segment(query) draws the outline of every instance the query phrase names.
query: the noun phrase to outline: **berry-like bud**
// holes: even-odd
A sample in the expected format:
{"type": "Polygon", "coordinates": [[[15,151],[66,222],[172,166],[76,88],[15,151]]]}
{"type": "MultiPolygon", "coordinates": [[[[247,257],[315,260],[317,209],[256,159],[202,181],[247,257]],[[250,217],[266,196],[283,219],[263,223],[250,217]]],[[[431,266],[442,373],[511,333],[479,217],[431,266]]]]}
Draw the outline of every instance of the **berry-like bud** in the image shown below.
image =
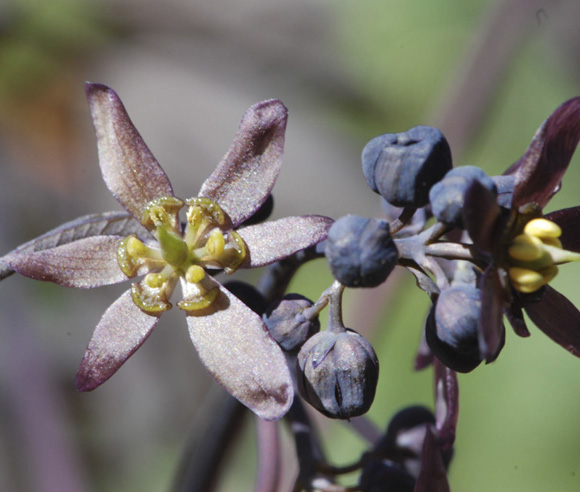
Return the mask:
{"type": "Polygon", "coordinates": [[[467,284],[459,284],[442,291],[427,320],[426,327],[426,339],[431,349],[440,361],[453,370],[464,373],[469,372],[479,365],[483,359],[479,350],[478,335],[478,326],[481,313],[481,291],[474,286],[467,284]]]}
{"type": "Polygon", "coordinates": [[[361,415],[368,411],[373,401],[377,384],[379,367],[377,357],[370,343],[356,332],[348,330],[341,333],[325,331],[312,336],[302,347],[298,355],[298,388],[303,398],[327,417],[345,419],[361,415]]]}
{"type": "Polygon", "coordinates": [[[353,215],[349,215],[336,220],[329,230],[325,251],[329,265],[334,277],[346,287],[375,287],[384,282],[395,266],[399,256],[397,248],[390,235],[389,223],[383,220],[371,219],[353,215]]]}
{"type": "Polygon", "coordinates": [[[318,317],[312,320],[305,319],[302,313],[306,309],[312,306],[314,303],[305,297],[298,294],[288,294],[279,301],[269,307],[263,316],[263,319],[270,333],[283,350],[290,352],[297,352],[304,343],[309,338],[320,330],[320,323],[318,317]]]}
{"type": "Polygon", "coordinates": [[[362,157],[363,172],[370,188],[379,193],[388,201],[395,206],[421,208],[429,202],[429,189],[444,176],[452,167],[451,151],[445,138],[438,129],[426,126],[419,126],[402,133],[381,135],[369,141],[363,150],[362,157]]]}
{"type": "Polygon", "coordinates": [[[463,166],[450,170],[442,180],[431,188],[429,195],[433,215],[440,221],[455,227],[463,228],[463,220],[462,216],[464,207],[465,194],[470,185],[475,181],[479,181],[483,186],[493,193],[497,195],[497,189],[494,182],[484,171],[477,167],[473,166],[463,166]]]}
{"type": "Polygon", "coordinates": [[[395,464],[387,461],[373,461],[364,466],[359,481],[359,487],[362,492],[413,492],[415,485],[415,479],[407,472],[395,464]]]}

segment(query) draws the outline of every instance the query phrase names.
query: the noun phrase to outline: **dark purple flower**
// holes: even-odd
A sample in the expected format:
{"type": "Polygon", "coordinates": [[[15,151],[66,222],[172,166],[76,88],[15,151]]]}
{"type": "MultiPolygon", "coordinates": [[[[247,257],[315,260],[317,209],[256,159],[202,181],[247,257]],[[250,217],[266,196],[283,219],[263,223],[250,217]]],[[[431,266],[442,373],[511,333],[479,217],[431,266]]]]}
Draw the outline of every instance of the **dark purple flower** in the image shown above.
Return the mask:
{"type": "Polygon", "coordinates": [[[552,196],[560,189],[562,179],[580,139],[580,98],[574,98],[561,105],[540,127],[523,157],[504,173],[513,183],[511,195],[502,190],[501,207],[496,196],[476,181],[468,190],[465,202],[464,223],[475,245],[489,263],[480,279],[479,286],[482,291],[482,315],[479,332],[479,344],[481,353],[489,362],[497,356],[503,337],[502,317],[505,313],[517,333],[522,336],[529,335],[523,316],[522,308],[543,332],[576,356],[580,356],[580,312],[561,294],[547,284],[557,274],[557,266],[580,258],[580,207],[557,211],[543,216],[542,211],[552,196]]]}
{"type": "Polygon", "coordinates": [[[231,147],[218,167],[203,184],[196,198],[183,201],[175,196],[168,178],[138,133],[116,93],[104,85],[88,83],[86,89],[97,137],[99,160],[104,180],[112,194],[127,211],[122,227],[110,227],[111,218],[80,218],[18,249],[2,258],[3,274],[10,269],[34,279],[50,281],[69,287],[88,288],[117,283],[139,275],[146,275],[109,307],[98,324],[86,351],[77,376],[77,388],[82,391],[92,390],[112,376],[149,336],[163,312],[171,307],[170,298],[177,284],[181,284],[183,298],[176,305],[186,313],[190,335],[202,361],[213,376],[235,397],[265,419],[278,419],[286,413],[293,400],[292,380],[283,354],[268,332],[261,318],[215,280],[213,274],[267,265],[317,243],[325,238],[332,219],[319,216],[290,217],[271,222],[237,228],[257,212],[269,196],[281,167],[287,111],[279,100],[270,100],[256,104],[245,113],[231,147]],[[186,225],[179,220],[178,211],[187,204],[186,225]],[[88,219],[98,223],[90,233],[82,230],[88,219]]]}

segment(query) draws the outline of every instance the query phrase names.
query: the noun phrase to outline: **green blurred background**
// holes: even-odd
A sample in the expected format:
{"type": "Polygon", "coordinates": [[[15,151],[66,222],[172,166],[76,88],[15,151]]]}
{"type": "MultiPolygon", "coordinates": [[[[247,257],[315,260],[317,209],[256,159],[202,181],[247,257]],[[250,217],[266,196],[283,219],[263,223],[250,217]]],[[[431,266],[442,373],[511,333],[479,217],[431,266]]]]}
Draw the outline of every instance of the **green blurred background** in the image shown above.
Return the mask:
{"type": "MultiPolygon", "coordinates": [[[[80,214],[119,209],[100,179],[92,130],[82,88],[83,80],[103,82],[116,88],[141,132],[174,183],[178,197],[193,196],[228,147],[244,109],[260,99],[280,97],[290,109],[284,168],[275,189],[276,217],[316,212],[337,218],[347,213],[381,216],[377,197],[366,187],[360,169],[360,151],[367,140],[380,133],[401,131],[421,123],[439,125],[450,140],[456,165],[473,164],[498,174],[521,156],[538,126],[563,101],[580,93],[580,4],[575,0],[548,1],[420,0],[295,1],[235,0],[166,1],[2,0],[0,4],[0,243],[4,251],[80,214]]],[[[110,288],[82,293],[15,277],[0,283],[0,489],[10,491],[168,491],[188,429],[206,425],[195,418],[212,382],[195,357],[180,313],[167,315],[145,346],[103,387],[88,395],[74,392],[74,373],[99,316],[123,289],[110,288]]],[[[460,419],[450,482],[453,491],[580,491],[580,362],[533,327],[530,339],[518,339],[508,327],[506,345],[497,362],[460,377],[460,419]]],[[[345,323],[371,338],[382,363],[378,394],[369,417],[381,428],[400,407],[418,402],[433,407],[432,371],[412,372],[412,364],[428,302],[405,272],[399,272],[378,290],[346,293],[345,323]]],[[[222,477],[220,491],[252,490],[255,466],[252,421],[248,417],[222,477]]],[[[355,461],[365,445],[343,424],[321,419],[326,448],[335,465],[355,461]]],[[[332,280],[324,262],[319,260],[298,273],[290,288],[315,299],[332,280]]],[[[549,211],[579,203],[580,157],[576,155],[560,193],[549,205],[549,211]]],[[[563,267],[553,285],[580,306],[579,265],[563,267]]],[[[286,442],[288,470],[296,469],[286,442]]],[[[260,272],[251,272],[242,278],[256,280],[260,272]]]]}

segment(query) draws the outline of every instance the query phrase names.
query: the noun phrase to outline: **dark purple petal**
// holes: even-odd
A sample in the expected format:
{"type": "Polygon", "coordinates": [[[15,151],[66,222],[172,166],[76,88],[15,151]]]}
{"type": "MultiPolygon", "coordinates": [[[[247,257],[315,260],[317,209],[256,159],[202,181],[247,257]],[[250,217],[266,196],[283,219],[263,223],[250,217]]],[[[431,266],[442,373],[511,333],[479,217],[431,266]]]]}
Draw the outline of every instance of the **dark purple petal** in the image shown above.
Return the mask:
{"type": "Polygon", "coordinates": [[[564,296],[549,286],[546,286],[542,300],[538,302],[524,302],[523,306],[526,312],[535,325],[549,337],[577,357],[580,357],[580,311],[564,296]]]}
{"type": "Polygon", "coordinates": [[[517,208],[528,203],[535,203],[543,208],[549,200],[559,189],[561,182],[580,139],[580,96],[566,102],[556,109],[537,131],[529,147],[522,157],[510,170],[515,173],[516,182],[513,197],[513,207],[517,208]]]}
{"type": "Polygon", "coordinates": [[[479,287],[482,292],[482,297],[481,316],[479,330],[479,346],[482,357],[489,363],[496,359],[503,345],[505,338],[505,329],[502,322],[503,310],[503,302],[502,287],[498,269],[493,264],[485,271],[480,280],[479,287]]]}
{"type": "Polygon", "coordinates": [[[3,257],[10,268],[23,275],[37,280],[48,281],[67,287],[84,288],[90,288],[113,284],[129,279],[120,269],[117,259],[117,250],[120,242],[123,238],[116,236],[95,236],[82,239],[53,248],[31,253],[20,253],[3,257]]]}
{"type": "Polygon", "coordinates": [[[505,314],[509,321],[516,334],[522,337],[529,337],[530,335],[529,331],[526,324],[521,307],[516,302],[512,302],[507,306],[505,310],[505,314]]]}
{"type": "MultiPolygon", "coordinates": [[[[65,244],[87,237],[111,235],[125,236],[134,233],[142,237],[148,235],[148,231],[127,212],[122,211],[118,212],[108,212],[83,216],[63,224],[40,236],[19,246],[5,256],[17,253],[30,253],[56,247],[65,244]]],[[[5,258],[0,258],[0,280],[14,272],[5,262],[5,258]]]]}
{"type": "MultiPolygon", "coordinates": [[[[209,308],[193,312],[186,317],[191,338],[202,362],[215,379],[233,396],[265,420],[277,420],[286,414],[292,403],[294,394],[292,381],[285,357],[277,344],[269,334],[261,318],[220,285],[220,294],[209,308]]],[[[184,298],[188,296],[191,285],[183,281],[184,298]]]]}
{"type": "Polygon", "coordinates": [[[260,267],[272,263],[320,242],[325,239],[329,228],[334,220],[323,216],[312,215],[308,216],[287,217],[278,220],[241,228],[237,231],[247,245],[248,255],[244,263],[246,268],[260,267]]]}
{"type": "Polygon", "coordinates": [[[105,183],[113,195],[137,220],[141,221],[144,207],[149,201],[162,196],[173,196],[173,191],[168,178],[132,123],[118,95],[109,87],[99,84],[86,83],[85,88],[96,133],[100,166],[105,183]]]}
{"type": "Polygon", "coordinates": [[[459,392],[457,374],[439,361],[436,358],[434,363],[435,371],[435,390],[436,412],[436,425],[439,437],[439,443],[442,449],[447,449],[451,447],[455,440],[459,409],[459,392]]]}
{"type": "Polygon", "coordinates": [[[450,488],[447,477],[446,471],[441,452],[437,444],[437,440],[430,427],[427,427],[426,433],[421,453],[421,469],[415,485],[414,492],[449,492],[450,488]]]}
{"type": "Polygon", "coordinates": [[[427,318],[423,327],[419,344],[415,358],[414,366],[414,370],[418,371],[423,369],[429,366],[434,362],[435,358],[426,340],[425,331],[425,325],[427,322],[427,318]]]}
{"type": "Polygon", "coordinates": [[[481,251],[491,253],[496,239],[499,225],[500,215],[500,208],[494,194],[477,181],[474,181],[466,191],[463,215],[463,223],[473,242],[481,251]]]}
{"type": "Polygon", "coordinates": [[[271,191],[279,173],[282,161],[285,131],[287,120],[287,110],[281,102],[275,99],[261,102],[251,107],[244,115],[230,149],[216,169],[202,186],[198,196],[209,198],[218,203],[229,216],[234,227],[253,215],[267,198],[271,191]]]}
{"type": "Polygon", "coordinates": [[[576,252],[580,252],[580,206],[559,210],[545,215],[545,218],[554,222],[560,226],[562,230],[562,234],[559,238],[564,249],[576,252]]]}
{"type": "Polygon", "coordinates": [[[76,383],[78,391],[90,391],[96,388],[110,378],[141,345],[148,337],[159,320],[159,316],[152,316],[141,311],[132,300],[131,291],[127,291],[108,308],[99,322],[90,341],[77,374],[76,383]]]}

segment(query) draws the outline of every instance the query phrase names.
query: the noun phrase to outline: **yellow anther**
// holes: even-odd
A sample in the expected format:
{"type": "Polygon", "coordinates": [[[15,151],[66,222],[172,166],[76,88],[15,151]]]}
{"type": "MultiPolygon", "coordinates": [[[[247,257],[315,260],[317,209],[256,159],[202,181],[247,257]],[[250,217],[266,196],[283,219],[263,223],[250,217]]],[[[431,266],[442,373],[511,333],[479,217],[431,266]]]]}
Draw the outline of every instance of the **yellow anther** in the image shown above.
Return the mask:
{"type": "Polygon", "coordinates": [[[143,311],[148,314],[155,315],[168,310],[172,307],[171,303],[167,301],[167,295],[164,289],[151,288],[144,282],[132,284],[131,289],[133,302],[143,311]]]}
{"type": "Polygon", "coordinates": [[[127,253],[134,258],[144,258],[148,256],[150,252],[149,248],[140,240],[134,236],[130,236],[127,241],[126,246],[127,253]]]}
{"type": "Polygon", "coordinates": [[[149,287],[153,289],[157,289],[161,288],[167,279],[164,275],[157,273],[151,273],[144,276],[143,282],[149,287]]]}
{"type": "Polygon", "coordinates": [[[147,204],[143,212],[142,219],[142,224],[149,229],[162,226],[169,227],[174,230],[178,230],[178,212],[185,205],[181,199],[171,196],[165,196],[153,200],[147,204]]]}
{"type": "Polygon", "coordinates": [[[555,247],[561,249],[563,248],[561,241],[557,238],[552,238],[542,237],[541,240],[543,244],[555,247]]]}
{"type": "Polygon", "coordinates": [[[225,248],[225,241],[223,233],[219,229],[215,228],[211,233],[206,245],[207,252],[213,257],[217,259],[222,255],[225,248]]]}
{"type": "Polygon", "coordinates": [[[238,233],[234,231],[230,231],[228,234],[228,250],[230,253],[227,264],[223,266],[225,266],[225,270],[226,274],[230,274],[234,272],[242,264],[246,257],[247,253],[246,244],[238,233]]]}
{"type": "Polygon", "coordinates": [[[550,281],[554,279],[558,272],[559,271],[557,266],[553,265],[550,266],[545,268],[539,271],[539,272],[542,276],[545,284],[549,283],[550,281]]]}
{"type": "Polygon", "coordinates": [[[524,228],[524,233],[533,236],[541,238],[558,238],[562,233],[561,228],[555,223],[549,220],[542,218],[537,218],[539,219],[534,219],[528,222],[524,228]]]}
{"type": "Polygon", "coordinates": [[[509,276],[515,289],[524,293],[531,293],[536,291],[542,287],[546,283],[542,274],[536,271],[517,267],[513,267],[508,270],[509,276]]]}
{"type": "Polygon", "coordinates": [[[514,238],[514,239],[508,250],[509,255],[515,260],[526,261],[534,261],[539,259],[544,253],[542,241],[539,238],[525,234],[522,234],[514,238]]]}
{"type": "Polygon", "coordinates": [[[203,216],[209,219],[216,225],[223,225],[225,221],[225,214],[219,205],[215,202],[208,198],[197,197],[186,200],[186,203],[190,208],[187,215],[191,225],[194,225],[191,220],[195,221],[199,213],[203,216]],[[200,212],[195,211],[196,207],[200,212]]]}
{"type": "Polygon", "coordinates": [[[208,291],[202,288],[199,294],[184,299],[178,303],[178,307],[183,310],[188,312],[200,310],[209,307],[216,299],[220,291],[218,287],[215,287],[208,291]]]}
{"type": "Polygon", "coordinates": [[[195,284],[202,281],[205,276],[205,270],[201,266],[197,265],[192,265],[186,270],[185,278],[187,282],[195,284]]]}

